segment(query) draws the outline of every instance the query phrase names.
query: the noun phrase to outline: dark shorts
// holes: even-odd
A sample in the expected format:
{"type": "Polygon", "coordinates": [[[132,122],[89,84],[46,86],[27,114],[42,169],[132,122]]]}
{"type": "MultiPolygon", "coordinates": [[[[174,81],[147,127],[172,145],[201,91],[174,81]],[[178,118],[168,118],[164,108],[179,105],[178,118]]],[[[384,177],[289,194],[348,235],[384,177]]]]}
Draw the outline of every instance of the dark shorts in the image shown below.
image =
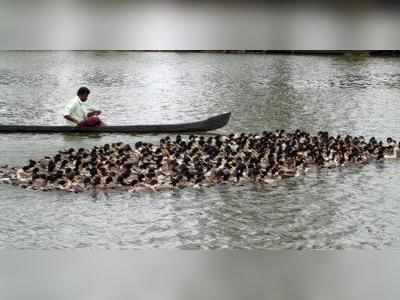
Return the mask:
{"type": "Polygon", "coordinates": [[[93,116],[88,118],[79,125],[82,127],[97,127],[102,125],[102,123],[99,117],[95,116],[93,116]]]}

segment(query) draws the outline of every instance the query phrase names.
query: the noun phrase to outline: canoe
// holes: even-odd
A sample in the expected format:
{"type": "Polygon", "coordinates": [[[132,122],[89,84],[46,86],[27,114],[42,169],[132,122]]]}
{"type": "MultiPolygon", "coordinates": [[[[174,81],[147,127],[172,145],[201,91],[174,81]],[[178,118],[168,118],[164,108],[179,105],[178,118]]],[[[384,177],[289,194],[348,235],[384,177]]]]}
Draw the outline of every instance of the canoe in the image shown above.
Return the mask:
{"type": "Polygon", "coordinates": [[[173,133],[196,132],[200,132],[214,130],[221,128],[226,125],[229,121],[231,114],[230,112],[211,117],[205,120],[188,123],[175,124],[153,125],[132,125],[110,126],[105,126],[93,128],[81,128],[70,126],[50,126],[28,125],[0,125],[0,133],[76,133],[150,133],[173,133]]]}

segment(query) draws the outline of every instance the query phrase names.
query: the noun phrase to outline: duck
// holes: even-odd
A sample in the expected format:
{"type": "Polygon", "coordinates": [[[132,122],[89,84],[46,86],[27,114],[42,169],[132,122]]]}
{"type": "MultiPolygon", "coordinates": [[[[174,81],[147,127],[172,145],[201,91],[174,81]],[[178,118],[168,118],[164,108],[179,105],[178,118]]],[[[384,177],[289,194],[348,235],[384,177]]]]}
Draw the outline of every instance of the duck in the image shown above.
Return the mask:
{"type": "Polygon", "coordinates": [[[395,145],[393,148],[393,152],[390,156],[390,154],[384,154],[384,159],[399,159],[400,157],[400,141],[399,144],[395,145]]]}
{"type": "Polygon", "coordinates": [[[16,179],[20,182],[27,182],[31,180],[32,178],[32,173],[28,171],[30,169],[29,165],[28,167],[24,166],[26,167],[21,168],[16,171],[16,179]]]}
{"type": "Polygon", "coordinates": [[[46,187],[46,184],[40,179],[38,179],[34,181],[29,185],[30,189],[35,190],[40,190],[45,187],[46,187]]]}

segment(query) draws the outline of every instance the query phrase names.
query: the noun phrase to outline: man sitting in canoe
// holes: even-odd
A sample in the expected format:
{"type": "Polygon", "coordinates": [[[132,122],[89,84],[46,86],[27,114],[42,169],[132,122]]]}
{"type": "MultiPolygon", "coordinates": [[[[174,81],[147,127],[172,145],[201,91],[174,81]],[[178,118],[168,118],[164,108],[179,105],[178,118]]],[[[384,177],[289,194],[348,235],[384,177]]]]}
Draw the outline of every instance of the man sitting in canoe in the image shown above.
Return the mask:
{"type": "Polygon", "coordinates": [[[74,97],[67,105],[64,113],[64,117],[68,122],[69,124],[78,126],[79,127],[97,127],[103,124],[99,117],[102,111],[87,109],[85,104],[91,91],[86,87],[80,87],[77,92],[77,97],[74,97]]]}

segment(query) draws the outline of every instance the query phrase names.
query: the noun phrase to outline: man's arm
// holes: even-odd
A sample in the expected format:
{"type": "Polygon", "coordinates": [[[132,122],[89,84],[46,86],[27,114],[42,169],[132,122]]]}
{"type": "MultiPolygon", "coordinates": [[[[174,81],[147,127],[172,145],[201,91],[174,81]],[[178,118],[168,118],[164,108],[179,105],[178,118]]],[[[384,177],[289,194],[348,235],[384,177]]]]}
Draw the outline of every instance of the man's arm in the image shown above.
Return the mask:
{"type": "Polygon", "coordinates": [[[78,120],[74,118],[69,115],[64,115],[64,117],[65,119],[74,123],[78,126],[79,126],[80,122],[78,120]]]}
{"type": "Polygon", "coordinates": [[[92,110],[88,112],[87,115],[88,118],[94,116],[100,115],[101,113],[101,111],[99,110],[92,110]]]}

